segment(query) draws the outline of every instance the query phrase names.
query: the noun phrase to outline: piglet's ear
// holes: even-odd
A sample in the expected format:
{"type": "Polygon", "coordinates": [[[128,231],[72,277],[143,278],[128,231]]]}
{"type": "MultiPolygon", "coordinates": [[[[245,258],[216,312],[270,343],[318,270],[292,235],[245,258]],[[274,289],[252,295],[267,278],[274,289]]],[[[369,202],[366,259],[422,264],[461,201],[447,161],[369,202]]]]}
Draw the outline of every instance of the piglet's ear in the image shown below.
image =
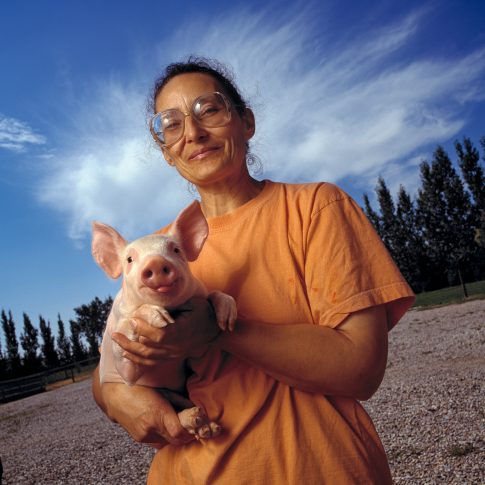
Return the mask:
{"type": "Polygon", "coordinates": [[[105,224],[98,222],[92,222],[92,253],[95,261],[111,278],[116,279],[122,274],[121,255],[123,250],[127,243],[125,239],[113,228],[105,224]]]}
{"type": "Polygon", "coordinates": [[[181,211],[170,227],[169,234],[178,240],[182,247],[189,261],[196,260],[203,246],[208,235],[208,224],[202,212],[200,205],[198,201],[194,201],[190,206],[181,211]]]}

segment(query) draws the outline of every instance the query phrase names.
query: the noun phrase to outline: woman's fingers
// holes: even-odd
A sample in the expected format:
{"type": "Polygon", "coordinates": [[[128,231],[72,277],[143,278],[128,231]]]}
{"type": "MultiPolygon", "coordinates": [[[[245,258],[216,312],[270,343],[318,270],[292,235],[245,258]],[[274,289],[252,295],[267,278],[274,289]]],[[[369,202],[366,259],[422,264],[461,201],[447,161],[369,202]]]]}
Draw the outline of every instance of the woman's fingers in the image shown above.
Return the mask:
{"type": "Polygon", "coordinates": [[[148,345],[152,344],[153,345],[161,344],[166,332],[165,327],[159,327],[153,326],[141,319],[136,318],[131,321],[133,330],[142,338],[142,341],[148,345]]]}
{"type": "MultiPolygon", "coordinates": [[[[142,363],[141,361],[145,362],[156,361],[167,357],[166,350],[162,347],[149,346],[144,343],[130,340],[124,335],[120,333],[112,333],[112,339],[127,353],[126,357],[136,363],[142,363]]],[[[146,365],[154,365],[153,363],[151,364],[143,364],[146,365]]]]}

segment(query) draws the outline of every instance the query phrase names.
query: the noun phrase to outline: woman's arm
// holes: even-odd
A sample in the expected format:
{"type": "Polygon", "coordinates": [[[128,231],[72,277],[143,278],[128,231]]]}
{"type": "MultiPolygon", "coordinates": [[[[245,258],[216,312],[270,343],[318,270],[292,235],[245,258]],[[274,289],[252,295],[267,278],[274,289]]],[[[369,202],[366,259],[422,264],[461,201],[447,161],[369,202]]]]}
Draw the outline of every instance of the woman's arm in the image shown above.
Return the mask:
{"type": "Polygon", "coordinates": [[[241,358],[290,386],[306,391],[323,394],[353,397],[362,400],[369,399],[378,388],[383,378],[387,360],[387,320],[384,306],[376,306],[352,314],[336,329],[319,325],[300,324],[290,325],[273,325],[251,322],[238,322],[233,333],[224,333],[220,335],[217,344],[220,348],[241,358]]]}
{"type": "Polygon", "coordinates": [[[92,386],[93,395],[97,404],[111,420],[121,425],[136,441],[151,444],[159,449],[169,443],[179,445],[184,444],[194,439],[194,435],[189,434],[181,425],[176,412],[170,402],[154,389],[141,386],[128,386],[123,383],[108,383],[100,384],[98,367],[93,373],[92,386]]]}
{"type": "MultiPolygon", "coordinates": [[[[233,354],[255,366],[284,383],[305,391],[323,394],[353,397],[362,400],[369,399],[377,389],[383,377],[387,360],[387,319],[385,306],[376,306],[349,315],[345,321],[336,328],[310,324],[276,325],[254,322],[237,321],[235,332],[223,332],[213,343],[223,350],[233,354]]],[[[209,328],[216,325],[212,314],[199,312],[193,320],[186,314],[183,321],[170,325],[163,329],[157,329],[139,320],[137,332],[145,338],[140,342],[132,342],[122,336],[116,340],[126,351],[125,356],[137,363],[145,365],[155,365],[159,359],[170,357],[170,351],[179,356],[181,352],[190,357],[190,340],[185,332],[196,333],[198,328],[209,328]],[[170,349],[163,343],[168,341],[170,349]]]]}

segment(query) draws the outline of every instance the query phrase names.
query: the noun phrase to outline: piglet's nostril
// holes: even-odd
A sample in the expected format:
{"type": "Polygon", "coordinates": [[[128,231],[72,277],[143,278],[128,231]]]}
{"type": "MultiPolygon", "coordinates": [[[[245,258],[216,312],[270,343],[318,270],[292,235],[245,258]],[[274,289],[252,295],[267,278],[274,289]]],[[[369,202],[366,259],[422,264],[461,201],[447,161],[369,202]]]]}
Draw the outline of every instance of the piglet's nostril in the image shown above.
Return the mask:
{"type": "Polygon", "coordinates": [[[148,279],[152,278],[153,274],[153,271],[149,269],[143,272],[143,277],[144,279],[148,279]]]}
{"type": "Polygon", "coordinates": [[[169,274],[171,273],[171,270],[169,266],[164,266],[162,270],[164,274],[168,275],[169,274]]]}

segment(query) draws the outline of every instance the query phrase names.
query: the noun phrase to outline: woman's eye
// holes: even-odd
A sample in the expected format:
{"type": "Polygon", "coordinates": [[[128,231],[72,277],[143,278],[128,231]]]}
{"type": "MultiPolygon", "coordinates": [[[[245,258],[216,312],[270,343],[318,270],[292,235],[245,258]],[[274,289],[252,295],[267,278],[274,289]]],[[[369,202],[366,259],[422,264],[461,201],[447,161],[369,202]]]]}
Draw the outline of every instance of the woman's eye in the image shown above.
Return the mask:
{"type": "Polygon", "coordinates": [[[133,259],[130,255],[128,258],[127,256],[127,261],[128,263],[132,263],[133,261],[133,259]]]}
{"type": "Polygon", "coordinates": [[[177,122],[173,122],[167,123],[164,127],[164,131],[174,131],[179,129],[181,125],[180,122],[176,121],[177,122]]]}
{"type": "Polygon", "coordinates": [[[163,118],[161,123],[163,132],[164,131],[171,131],[176,130],[180,128],[182,123],[179,117],[174,115],[170,115],[163,118]]]}
{"type": "Polygon", "coordinates": [[[200,117],[207,117],[212,115],[218,113],[219,109],[217,106],[211,105],[205,105],[200,108],[199,113],[198,113],[200,117]]]}
{"type": "Polygon", "coordinates": [[[222,109],[222,106],[218,103],[211,99],[212,100],[203,100],[194,104],[193,111],[195,115],[200,117],[209,116],[218,112],[222,109]]]}

